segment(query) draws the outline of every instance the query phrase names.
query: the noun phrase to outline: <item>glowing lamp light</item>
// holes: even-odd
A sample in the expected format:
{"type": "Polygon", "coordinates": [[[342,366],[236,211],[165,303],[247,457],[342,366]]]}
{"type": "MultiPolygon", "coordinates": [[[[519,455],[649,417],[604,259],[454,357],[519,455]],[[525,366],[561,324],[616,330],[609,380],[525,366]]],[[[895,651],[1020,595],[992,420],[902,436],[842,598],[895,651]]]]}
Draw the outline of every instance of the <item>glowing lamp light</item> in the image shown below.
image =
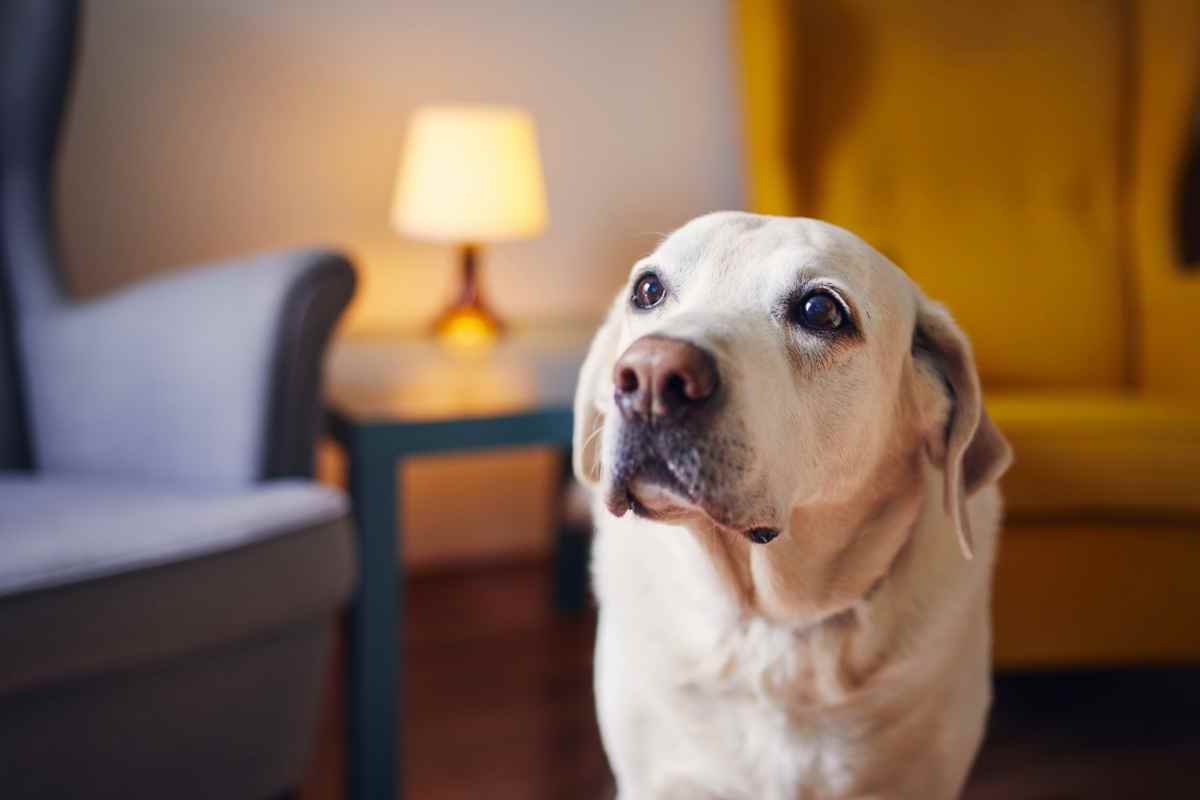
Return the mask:
{"type": "Polygon", "coordinates": [[[490,310],[481,295],[478,272],[480,244],[533,238],[544,230],[547,220],[546,198],[534,122],[529,114],[517,108],[494,106],[433,106],[417,109],[410,122],[396,185],[390,220],[397,231],[412,238],[457,244],[461,253],[461,278],[456,298],[434,323],[435,331],[445,339],[491,340],[504,326],[490,310]]]}

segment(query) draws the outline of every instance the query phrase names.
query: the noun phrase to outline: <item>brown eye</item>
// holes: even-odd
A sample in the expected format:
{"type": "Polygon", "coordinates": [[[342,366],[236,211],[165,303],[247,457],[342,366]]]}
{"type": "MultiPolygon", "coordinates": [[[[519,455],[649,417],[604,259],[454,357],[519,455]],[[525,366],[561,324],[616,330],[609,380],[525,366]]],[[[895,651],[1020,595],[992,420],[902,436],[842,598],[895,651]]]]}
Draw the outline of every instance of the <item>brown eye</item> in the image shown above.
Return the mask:
{"type": "Polygon", "coordinates": [[[847,317],[841,302],[828,292],[819,290],[806,295],[793,307],[789,316],[791,321],[815,332],[832,332],[842,328],[847,317]]]}
{"type": "Polygon", "coordinates": [[[633,304],[640,309],[648,309],[657,305],[666,295],[665,287],[655,273],[648,273],[640,278],[635,285],[632,300],[633,304]]]}

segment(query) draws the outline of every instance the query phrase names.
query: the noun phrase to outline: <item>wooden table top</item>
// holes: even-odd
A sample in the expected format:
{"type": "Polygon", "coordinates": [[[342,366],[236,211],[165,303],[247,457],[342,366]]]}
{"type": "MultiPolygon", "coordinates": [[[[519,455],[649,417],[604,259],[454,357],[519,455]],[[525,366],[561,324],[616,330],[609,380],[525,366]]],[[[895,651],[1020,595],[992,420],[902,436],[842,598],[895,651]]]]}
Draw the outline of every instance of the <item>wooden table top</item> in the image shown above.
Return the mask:
{"type": "Polygon", "coordinates": [[[326,404],[337,414],[355,422],[407,422],[446,421],[544,411],[570,411],[578,373],[597,323],[516,327],[484,350],[466,351],[449,348],[427,334],[354,334],[333,341],[326,369],[326,404]]]}

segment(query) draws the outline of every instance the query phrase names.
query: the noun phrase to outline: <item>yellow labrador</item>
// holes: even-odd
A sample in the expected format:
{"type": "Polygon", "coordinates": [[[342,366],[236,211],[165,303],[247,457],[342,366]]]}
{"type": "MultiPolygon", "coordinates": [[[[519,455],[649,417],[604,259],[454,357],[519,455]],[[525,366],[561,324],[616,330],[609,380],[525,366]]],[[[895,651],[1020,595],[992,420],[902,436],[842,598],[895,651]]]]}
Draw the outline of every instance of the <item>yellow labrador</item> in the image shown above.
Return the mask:
{"type": "Polygon", "coordinates": [[[953,798],[961,789],[980,742],[990,701],[989,589],[1002,500],[994,483],[1010,462],[1010,449],[984,412],[969,343],[943,307],[928,300],[901,270],[855,235],[820,221],[721,211],[687,223],[636,265],[595,338],[581,374],[576,399],[575,472],[592,491],[598,527],[592,574],[601,612],[595,653],[597,706],[604,743],[623,800],[702,798],[765,800],[805,798],[953,798]]]}

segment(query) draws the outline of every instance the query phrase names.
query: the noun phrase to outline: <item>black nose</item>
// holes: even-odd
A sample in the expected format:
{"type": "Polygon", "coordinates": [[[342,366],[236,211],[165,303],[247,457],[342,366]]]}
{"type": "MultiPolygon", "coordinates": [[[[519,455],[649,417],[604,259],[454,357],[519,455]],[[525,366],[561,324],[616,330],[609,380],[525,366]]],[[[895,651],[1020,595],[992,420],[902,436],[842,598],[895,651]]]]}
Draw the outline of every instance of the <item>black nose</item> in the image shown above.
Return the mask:
{"type": "Polygon", "coordinates": [[[676,420],[708,404],[718,386],[718,373],[714,357],[708,352],[686,341],[660,336],[646,336],[634,342],[616,362],[613,377],[617,405],[625,418],[640,417],[646,420],[676,420]]]}

